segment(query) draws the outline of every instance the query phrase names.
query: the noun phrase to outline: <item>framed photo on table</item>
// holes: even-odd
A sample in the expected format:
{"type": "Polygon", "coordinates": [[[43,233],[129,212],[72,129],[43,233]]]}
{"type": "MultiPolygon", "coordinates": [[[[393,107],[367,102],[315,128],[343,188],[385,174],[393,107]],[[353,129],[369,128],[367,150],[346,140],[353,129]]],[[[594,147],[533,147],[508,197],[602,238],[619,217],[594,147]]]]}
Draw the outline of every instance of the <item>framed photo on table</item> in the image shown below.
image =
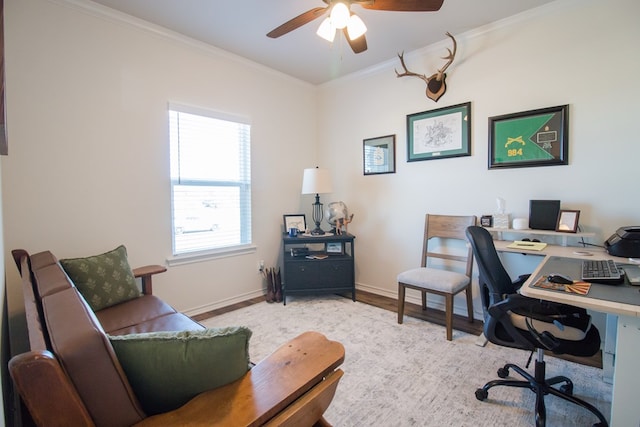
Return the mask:
{"type": "Polygon", "coordinates": [[[306,218],[305,214],[283,214],[284,226],[284,233],[288,232],[292,228],[296,228],[300,233],[304,233],[306,230],[306,218]]]}
{"type": "Polygon", "coordinates": [[[413,114],[407,116],[407,146],[408,154],[407,161],[416,161],[466,156],[471,156],[470,136],[471,132],[471,102],[413,114]]]}
{"type": "Polygon", "coordinates": [[[555,231],[560,232],[576,233],[578,229],[580,210],[560,210],[555,231]]]}
{"type": "Polygon", "coordinates": [[[562,165],[568,165],[568,105],[558,106],[492,117],[489,118],[489,169],[562,165]]]}
{"type": "Polygon", "coordinates": [[[344,247],[343,242],[327,242],[325,245],[325,252],[330,255],[344,255],[344,247]]]}

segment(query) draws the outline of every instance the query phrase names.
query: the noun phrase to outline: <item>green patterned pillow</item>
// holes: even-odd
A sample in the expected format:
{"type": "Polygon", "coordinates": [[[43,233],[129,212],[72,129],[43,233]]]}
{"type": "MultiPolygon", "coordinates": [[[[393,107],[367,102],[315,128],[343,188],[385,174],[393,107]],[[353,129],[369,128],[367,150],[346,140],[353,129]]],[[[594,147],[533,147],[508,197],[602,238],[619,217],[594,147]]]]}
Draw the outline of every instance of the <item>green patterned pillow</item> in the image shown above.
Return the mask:
{"type": "Polygon", "coordinates": [[[82,258],[62,259],[60,263],[67,274],[93,310],[98,311],[105,308],[140,296],[136,281],[128,262],[126,248],[122,245],[117,248],[104,254],[82,258]]]}
{"type": "Polygon", "coordinates": [[[133,390],[147,414],[151,415],[169,411],[178,408],[200,393],[219,387],[237,380],[249,370],[249,340],[252,334],[251,330],[242,326],[221,327],[195,331],[142,333],[118,336],[109,336],[112,346],[133,390]]]}

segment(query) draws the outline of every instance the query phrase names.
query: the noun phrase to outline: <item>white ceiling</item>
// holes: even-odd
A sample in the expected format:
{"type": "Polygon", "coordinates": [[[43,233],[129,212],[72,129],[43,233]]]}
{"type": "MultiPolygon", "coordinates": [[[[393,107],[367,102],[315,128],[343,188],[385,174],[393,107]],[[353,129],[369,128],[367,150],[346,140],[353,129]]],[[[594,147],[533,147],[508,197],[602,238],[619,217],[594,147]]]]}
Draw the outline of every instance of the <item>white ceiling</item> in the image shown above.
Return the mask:
{"type": "Polygon", "coordinates": [[[445,39],[445,31],[455,35],[545,4],[555,0],[445,0],[439,12],[394,12],[366,10],[357,5],[352,5],[352,11],[362,18],[368,28],[366,35],[368,48],[365,52],[355,55],[340,33],[332,44],[318,37],[315,33],[323,18],[319,18],[277,39],[267,38],[267,33],[288,20],[312,8],[327,6],[322,0],[94,0],[94,2],[174,31],[238,55],[313,84],[320,84],[350,73],[390,60],[403,51],[409,52],[445,39]]]}

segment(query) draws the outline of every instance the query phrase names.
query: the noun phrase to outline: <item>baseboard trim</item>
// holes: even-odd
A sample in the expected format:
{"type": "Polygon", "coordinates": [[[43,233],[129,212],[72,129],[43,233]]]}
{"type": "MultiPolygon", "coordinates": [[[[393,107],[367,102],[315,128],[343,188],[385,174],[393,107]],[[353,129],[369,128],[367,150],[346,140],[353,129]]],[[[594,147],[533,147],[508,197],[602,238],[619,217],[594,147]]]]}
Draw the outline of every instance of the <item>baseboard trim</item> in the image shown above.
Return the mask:
{"type": "Polygon", "coordinates": [[[254,291],[208,304],[182,311],[186,315],[195,319],[208,313],[217,312],[218,310],[229,311],[229,308],[234,309],[242,307],[247,305],[247,302],[257,298],[264,301],[264,290],[260,290],[254,291]]]}
{"type": "MultiPolygon", "coordinates": [[[[362,284],[356,284],[356,291],[364,291],[373,294],[393,299],[397,301],[397,291],[391,291],[362,284]]],[[[440,296],[431,294],[428,298],[428,307],[440,311],[444,311],[444,299],[440,296]]],[[[410,289],[407,289],[405,297],[405,302],[420,305],[422,304],[420,294],[410,289]]],[[[461,292],[460,297],[464,304],[455,305],[456,298],[454,298],[454,314],[466,317],[467,315],[466,301],[463,294],[461,292]]],[[[481,319],[485,317],[481,309],[479,310],[474,305],[474,317],[481,319]]]]}

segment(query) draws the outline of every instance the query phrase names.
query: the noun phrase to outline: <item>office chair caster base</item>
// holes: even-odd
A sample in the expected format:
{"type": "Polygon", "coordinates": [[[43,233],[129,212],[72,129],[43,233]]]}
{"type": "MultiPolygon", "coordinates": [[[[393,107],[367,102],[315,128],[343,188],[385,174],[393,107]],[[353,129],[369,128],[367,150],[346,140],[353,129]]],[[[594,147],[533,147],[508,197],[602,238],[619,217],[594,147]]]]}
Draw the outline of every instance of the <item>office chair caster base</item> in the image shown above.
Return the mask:
{"type": "Polygon", "coordinates": [[[565,394],[570,396],[573,395],[573,385],[572,383],[570,384],[565,384],[560,387],[559,386],[559,391],[565,394]]]}
{"type": "Polygon", "coordinates": [[[488,396],[488,391],[482,388],[478,388],[475,392],[475,397],[476,395],[477,400],[482,401],[486,400],[488,396]]]}
{"type": "Polygon", "coordinates": [[[509,375],[509,369],[507,368],[508,367],[498,368],[497,373],[498,377],[503,379],[508,377],[509,375]]]}

